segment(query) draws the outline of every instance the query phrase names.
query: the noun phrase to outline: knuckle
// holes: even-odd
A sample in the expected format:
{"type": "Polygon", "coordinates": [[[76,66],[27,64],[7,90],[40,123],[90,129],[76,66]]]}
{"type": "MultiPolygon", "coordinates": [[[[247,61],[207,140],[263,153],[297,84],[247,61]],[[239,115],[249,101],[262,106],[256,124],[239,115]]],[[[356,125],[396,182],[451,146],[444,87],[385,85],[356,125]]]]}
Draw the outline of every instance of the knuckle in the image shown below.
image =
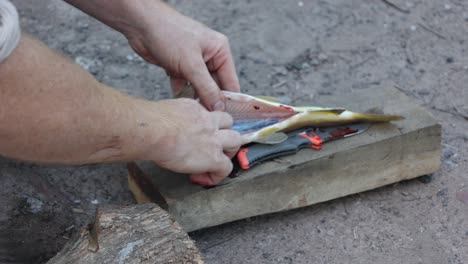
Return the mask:
{"type": "Polygon", "coordinates": [[[229,40],[227,36],[221,33],[217,33],[217,38],[220,43],[224,45],[223,46],[225,45],[229,45],[229,40]]]}
{"type": "Polygon", "coordinates": [[[226,176],[232,171],[233,167],[233,166],[232,162],[231,162],[225,158],[224,160],[225,162],[224,171],[224,175],[222,176],[226,176]]]}
{"type": "Polygon", "coordinates": [[[233,117],[229,114],[225,112],[221,112],[220,115],[221,113],[221,117],[227,124],[228,122],[229,127],[231,127],[233,123],[233,117]]]}
{"type": "Polygon", "coordinates": [[[202,87],[202,88],[206,94],[210,95],[211,96],[218,96],[219,94],[219,90],[215,82],[213,81],[212,83],[211,81],[208,83],[204,85],[206,86],[202,87]]]}
{"type": "Polygon", "coordinates": [[[203,69],[204,65],[200,63],[197,59],[188,59],[183,65],[180,70],[182,76],[190,81],[192,80],[201,74],[202,74],[203,69]]]}

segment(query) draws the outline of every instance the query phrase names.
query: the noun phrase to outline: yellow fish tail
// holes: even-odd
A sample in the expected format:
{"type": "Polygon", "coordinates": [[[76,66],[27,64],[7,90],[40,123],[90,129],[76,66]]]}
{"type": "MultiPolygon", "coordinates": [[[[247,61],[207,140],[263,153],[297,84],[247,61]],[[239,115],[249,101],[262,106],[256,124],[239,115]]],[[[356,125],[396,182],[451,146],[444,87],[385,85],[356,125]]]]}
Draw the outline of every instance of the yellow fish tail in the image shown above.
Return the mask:
{"type": "Polygon", "coordinates": [[[402,120],[405,118],[403,116],[395,115],[376,114],[364,113],[353,113],[353,119],[356,119],[363,122],[386,122],[402,120]]]}

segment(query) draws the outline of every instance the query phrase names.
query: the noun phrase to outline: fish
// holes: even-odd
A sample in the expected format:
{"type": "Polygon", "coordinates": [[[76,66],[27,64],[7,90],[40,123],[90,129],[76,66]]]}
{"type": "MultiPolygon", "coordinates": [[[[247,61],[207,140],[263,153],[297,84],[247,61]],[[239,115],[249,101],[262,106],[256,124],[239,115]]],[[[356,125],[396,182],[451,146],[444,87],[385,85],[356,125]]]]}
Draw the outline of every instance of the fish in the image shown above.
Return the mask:
{"type": "MultiPolygon", "coordinates": [[[[244,144],[252,143],[273,144],[277,144],[285,141],[288,137],[285,133],[305,127],[323,127],[363,122],[375,123],[397,121],[404,119],[404,117],[399,115],[392,115],[376,113],[364,113],[354,112],[341,108],[331,108],[312,106],[294,106],[283,104],[278,100],[274,98],[262,96],[254,96],[242,93],[227,91],[222,91],[225,99],[225,112],[229,113],[233,119],[232,129],[240,133],[244,144]]],[[[187,89],[192,89],[186,86],[177,97],[181,97],[181,93],[185,95],[190,94],[187,89]]]]}

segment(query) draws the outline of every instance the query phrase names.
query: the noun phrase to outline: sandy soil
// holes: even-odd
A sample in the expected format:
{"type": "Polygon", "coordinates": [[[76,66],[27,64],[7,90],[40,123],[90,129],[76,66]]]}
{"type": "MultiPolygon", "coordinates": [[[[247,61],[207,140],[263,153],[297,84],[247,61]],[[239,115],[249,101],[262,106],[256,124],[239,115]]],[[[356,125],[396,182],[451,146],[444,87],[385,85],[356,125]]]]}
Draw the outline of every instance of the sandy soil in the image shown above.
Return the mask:
{"type": "MultiPolygon", "coordinates": [[[[386,85],[394,85],[428,109],[443,124],[443,140],[442,169],[430,179],[409,181],[298,210],[248,219],[196,232],[191,234],[209,263],[444,263],[452,264],[468,263],[468,90],[466,86],[468,79],[468,2],[463,0],[407,0],[375,1],[367,0],[289,1],[248,0],[238,1],[192,1],[172,0],[168,2],[184,13],[226,34],[230,39],[243,92],[290,98],[293,103],[326,95],[338,96],[360,89],[384,89],[386,85]]],[[[34,263],[43,262],[53,255],[84,222],[98,205],[134,203],[126,187],[124,164],[116,164],[74,167],[41,166],[2,159],[0,163],[1,196],[0,211],[0,262],[34,263]]],[[[163,71],[142,61],[129,47],[122,36],[59,0],[38,1],[32,0],[12,0],[19,8],[23,30],[30,33],[77,62],[100,80],[129,94],[155,100],[170,97],[168,80],[163,71]]]]}

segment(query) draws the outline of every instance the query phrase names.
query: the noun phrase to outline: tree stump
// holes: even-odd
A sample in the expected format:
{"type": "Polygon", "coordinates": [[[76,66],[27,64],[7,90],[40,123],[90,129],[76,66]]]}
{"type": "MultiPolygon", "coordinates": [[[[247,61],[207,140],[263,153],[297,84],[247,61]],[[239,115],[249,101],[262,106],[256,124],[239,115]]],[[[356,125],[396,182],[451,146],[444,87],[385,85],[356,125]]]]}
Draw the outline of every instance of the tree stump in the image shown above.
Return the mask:
{"type": "Polygon", "coordinates": [[[115,208],[107,208],[96,212],[95,222],[89,224],[83,231],[75,236],[56,256],[49,260],[48,264],[79,263],[97,263],[101,264],[112,263],[124,264],[149,263],[194,263],[199,264],[204,262],[195,244],[177,222],[163,210],[153,203],[115,208]]]}

